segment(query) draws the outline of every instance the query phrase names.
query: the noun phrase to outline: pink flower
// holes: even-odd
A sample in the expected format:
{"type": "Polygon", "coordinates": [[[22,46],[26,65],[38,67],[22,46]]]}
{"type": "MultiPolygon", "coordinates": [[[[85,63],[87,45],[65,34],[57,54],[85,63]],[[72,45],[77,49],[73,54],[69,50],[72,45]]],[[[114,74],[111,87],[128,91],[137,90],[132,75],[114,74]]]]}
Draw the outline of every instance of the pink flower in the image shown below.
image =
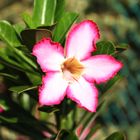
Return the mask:
{"type": "Polygon", "coordinates": [[[3,113],[5,111],[3,107],[0,105],[0,113],[3,113]]]}
{"type": "Polygon", "coordinates": [[[37,57],[37,61],[41,67],[42,71],[46,73],[42,80],[42,85],[39,89],[39,101],[41,105],[52,105],[59,104],[64,98],[66,96],[76,102],[79,106],[84,108],[92,112],[95,112],[97,107],[98,101],[98,91],[96,87],[95,88],[95,83],[99,84],[105,82],[114,76],[122,67],[122,63],[118,61],[110,55],[100,55],[92,56],[91,53],[96,50],[96,41],[100,38],[99,31],[97,26],[94,22],[89,20],[86,20],[74,26],[68,34],[65,46],[65,50],[59,43],[53,42],[47,38],[43,39],[34,46],[33,51],[33,55],[37,57]]]}

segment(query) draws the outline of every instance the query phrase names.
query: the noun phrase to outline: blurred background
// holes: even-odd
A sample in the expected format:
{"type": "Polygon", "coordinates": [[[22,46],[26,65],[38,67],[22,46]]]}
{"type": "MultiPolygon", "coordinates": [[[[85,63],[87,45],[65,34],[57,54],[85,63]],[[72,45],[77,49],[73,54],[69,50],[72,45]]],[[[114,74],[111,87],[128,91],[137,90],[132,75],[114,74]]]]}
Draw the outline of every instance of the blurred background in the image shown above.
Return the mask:
{"type": "MultiPolygon", "coordinates": [[[[95,21],[99,25],[100,29],[101,36],[101,40],[110,40],[116,44],[125,43],[129,45],[129,49],[122,53],[122,55],[124,66],[123,70],[121,72],[124,78],[117,83],[109,92],[108,90],[109,98],[105,107],[100,116],[96,121],[99,122],[103,125],[103,129],[97,132],[95,140],[100,140],[109,134],[117,130],[121,130],[125,132],[128,140],[140,140],[140,91],[140,32],[140,0],[66,0],[66,10],[76,12],[80,14],[79,20],[86,19],[91,19],[95,21]]],[[[24,23],[21,19],[21,14],[25,11],[31,13],[33,5],[33,0],[0,0],[0,20],[5,19],[12,23],[24,23]]],[[[0,129],[0,135],[4,135],[2,136],[5,137],[5,140],[10,140],[11,134],[14,138],[15,133],[2,127],[0,129]]],[[[0,84],[0,90],[2,87],[0,84]]]]}

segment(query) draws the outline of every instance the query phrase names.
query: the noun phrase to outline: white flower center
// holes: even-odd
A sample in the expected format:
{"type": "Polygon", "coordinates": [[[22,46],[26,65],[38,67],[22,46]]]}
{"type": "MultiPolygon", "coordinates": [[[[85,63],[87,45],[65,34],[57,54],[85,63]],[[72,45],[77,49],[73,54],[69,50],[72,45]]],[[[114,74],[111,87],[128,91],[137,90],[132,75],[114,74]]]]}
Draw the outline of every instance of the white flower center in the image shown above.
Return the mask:
{"type": "Polygon", "coordinates": [[[82,74],[84,67],[83,66],[77,59],[73,57],[74,58],[69,58],[65,61],[64,62],[61,66],[61,68],[64,78],[65,79],[70,83],[74,82],[74,81],[79,79],[82,74]]]}

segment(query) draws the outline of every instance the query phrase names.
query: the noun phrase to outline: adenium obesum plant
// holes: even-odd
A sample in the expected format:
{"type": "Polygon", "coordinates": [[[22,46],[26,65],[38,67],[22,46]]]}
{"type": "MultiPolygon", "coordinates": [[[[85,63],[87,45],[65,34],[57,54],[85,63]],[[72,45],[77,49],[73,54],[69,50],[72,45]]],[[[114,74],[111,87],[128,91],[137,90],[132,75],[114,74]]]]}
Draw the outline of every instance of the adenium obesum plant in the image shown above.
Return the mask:
{"type": "Polygon", "coordinates": [[[39,87],[39,103],[42,105],[55,105],[60,103],[64,98],[66,96],[74,101],[81,107],[86,109],[91,112],[95,112],[97,107],[98,101],[98,91],[94,84],[103,83],[115,76],[122,67],[122,63],[118,61],[110,55],[102,54],[104,55],[98,55],[92,56],[92,52],[96,51],[96,42],[100,37],[99,30],[97,24],[90,20],[86,20],[72,27],[67,36],[64,50],[58,42],[54,42],[49,38],[45,38],[38,42],[33,48],[33,55],[37,57],[37,61],[39,64],[43,72],[47,73],[42,79],[42,86],[39,87]]]}

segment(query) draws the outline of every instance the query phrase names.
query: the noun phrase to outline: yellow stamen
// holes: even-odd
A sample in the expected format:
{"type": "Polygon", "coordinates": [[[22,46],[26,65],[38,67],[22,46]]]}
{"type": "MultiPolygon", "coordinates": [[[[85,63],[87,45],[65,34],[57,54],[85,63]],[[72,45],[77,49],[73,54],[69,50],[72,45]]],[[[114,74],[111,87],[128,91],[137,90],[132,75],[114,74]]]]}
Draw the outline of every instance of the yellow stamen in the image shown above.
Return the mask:
{"type": "Polygon", "coordinates": [[[84,67],[83,66],[77,59],[73,57],[74,58],[68,58],[61,66],[61,68],[65,78],[68,80],[70,80],[66,78],[68,77],[72,77],[69,79],[77,80],[78,80],[78,79],[81,75],[83,71],[84,67]],[[69,73],[69,75],[66,75],[65,74],[67,70],[67,74],[69,73]]]}

